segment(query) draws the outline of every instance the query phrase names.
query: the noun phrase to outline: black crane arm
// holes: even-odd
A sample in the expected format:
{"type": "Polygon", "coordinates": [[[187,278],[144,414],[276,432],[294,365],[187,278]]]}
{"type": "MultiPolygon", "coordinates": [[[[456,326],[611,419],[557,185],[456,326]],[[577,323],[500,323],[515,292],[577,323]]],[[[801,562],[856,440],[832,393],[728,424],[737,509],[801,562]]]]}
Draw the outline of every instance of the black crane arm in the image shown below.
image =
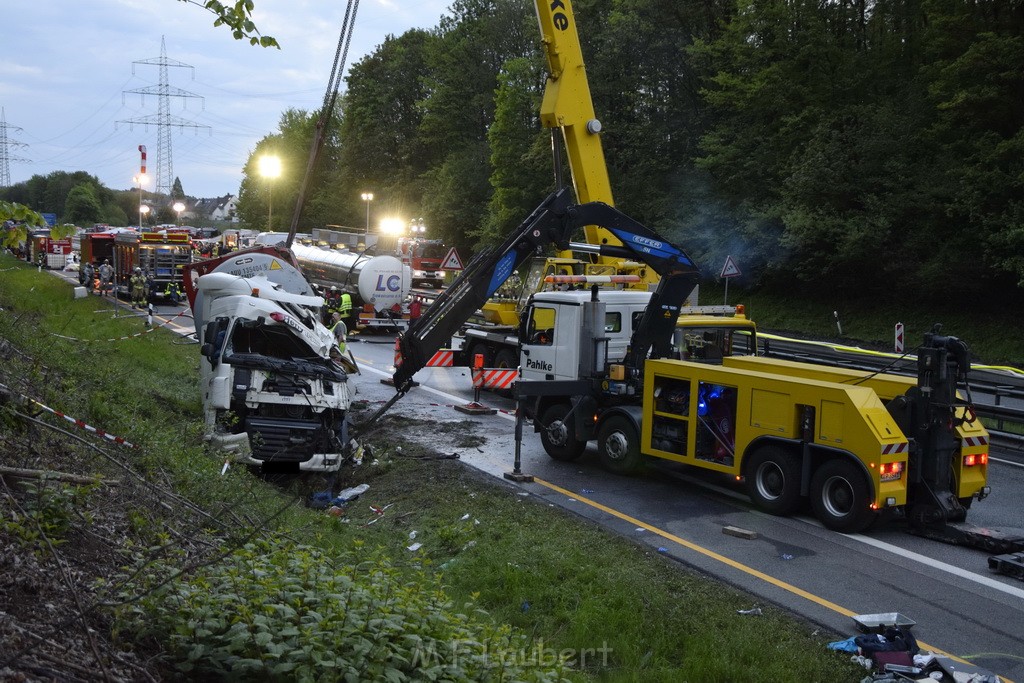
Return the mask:
{"type": "Polygon", "coordinates": [[[678,248],[663,240],[654,232],[609,205],[597,202],[571,206],[569,190],[562,189],[548,196],[500,246],[483,251],[473,258],[454,282],[446,288],[397,341],[401,360],[393,377],[395,388],[404,392],[415,373],[424,367],[434,353],[446,345],[458,330],[526,260],[552,244],[563,250],[568,249],[573,232],[582,226],[595,225],[607,228],[622,241],[623,245],[591,245],[592,249],[603,255],[629,257],[646,263],[662,277],[631,344],[631,354],[642,360],[650,350],[659,355],[666,355],[681,304],[697,282],[698,270],[692,260],[678,248]]]}

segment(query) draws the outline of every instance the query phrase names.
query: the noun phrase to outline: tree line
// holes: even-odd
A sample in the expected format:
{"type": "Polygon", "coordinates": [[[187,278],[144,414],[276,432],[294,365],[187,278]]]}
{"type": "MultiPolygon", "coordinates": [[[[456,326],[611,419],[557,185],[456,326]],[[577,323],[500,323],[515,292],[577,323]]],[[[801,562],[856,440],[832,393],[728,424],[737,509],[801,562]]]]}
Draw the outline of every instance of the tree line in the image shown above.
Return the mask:
{"type": "MultiPolygon", "coordinates": [[[[898,292],[953,299],[1024,289],[1024,2],[1018,0],[577,0],[574,5],[617,206],[688,250],[712,275],[731,254],[752,283],[788,286],[828,282],[830,288],[873,295],[898,292]]],[[[467,250],[496,242],[521,221],[554,185],[549,134],[540,127],[538,110],[546,75],[533,6],[528,0],[456,0],[438,26],[393,36],[352,67],[301,225],[362,224],[367,206],[359,195],[373,191],[373,214],[423,218],[431,234],[467,250]]],[[[277,202],[296,193],[316,114],[294,110],[283,113],[279,131],[261,141],[245,171],[239,207],[243,219],[264,216],[268,190],[277,202]],[[291,172],[270,187],[255,172],[255,158],[268,151],[280,155],[291,172]]]]}
{"type": "MultiPolygon", "coordinates": [[[[712,276],[731,254],[749,285],[817,288],[875,296],[914,295],[960,302],[992,292],[1024,296],[1024,2],[1014,0],[576,0],[574,6],[616,203],[624,211],[685,248],[712,276]]],[[[327,128],[326,142],[299,225],[302,231],[329,225],[363,226],[366,215],[422,218],[430,234],[466,251],[500,241],[554,186],[551,139],[538,120],[546,73],[533,4],[525,0],[456,0],[436,27],[392,35],[349,70],[345,91],[327,128]]],[[[259,142],[244,169],[238,216],[250,227],[266,226],[270,201],[276,230],[288,227],[319,112],[283,111],[277,130],[259,142]],[[271,183],[258,174],[258,158],[268,152],[281,157],[285,172],[271,183]]]]}

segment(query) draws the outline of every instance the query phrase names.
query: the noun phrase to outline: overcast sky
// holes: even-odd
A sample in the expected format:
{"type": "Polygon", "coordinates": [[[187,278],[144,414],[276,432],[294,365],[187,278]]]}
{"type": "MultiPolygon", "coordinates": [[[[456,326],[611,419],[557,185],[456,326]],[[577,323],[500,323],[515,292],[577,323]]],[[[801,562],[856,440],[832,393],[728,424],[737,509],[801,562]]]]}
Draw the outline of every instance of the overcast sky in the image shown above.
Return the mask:
{"type": "MultiPolygon", "coordinates": [[[[8,145],[11,184],[56,171],[87,171],[111,189],[131,189],[140,164],[139,144],[147,146],[149,190],[155,190],[158,144],[157,127],[121,122],[158,114],[158,96],[127,93],[159,84],[159,67],[132,63],[141,60],[158,60],[163,36],[168,61],[185,63],[195,69],[168,67],[169,90],[182,89],[201,98],[170,98],[170,114],[210,128],[172,130],[173,171],[189,196],[212,197],[238,192],[244,163],[260,138],[276,131],[281,113],[290,107],[311,111],[320,107],[327,86],[347,3],[311,0],[255,0],[254,20],[262,33],[277,38],[282,49],[254,47],[233,39],[228,28],[213,26],[213,15],[195,4],[174,0],[0,0],[3,34],[0,52],[0,106],[4,111],[9,140],[26,146],[8,145]]],[[[360,0],[345,71],[383,42],[387,35],[399,35],[411,28],[435,28],[450,0],[360,0]]]]}

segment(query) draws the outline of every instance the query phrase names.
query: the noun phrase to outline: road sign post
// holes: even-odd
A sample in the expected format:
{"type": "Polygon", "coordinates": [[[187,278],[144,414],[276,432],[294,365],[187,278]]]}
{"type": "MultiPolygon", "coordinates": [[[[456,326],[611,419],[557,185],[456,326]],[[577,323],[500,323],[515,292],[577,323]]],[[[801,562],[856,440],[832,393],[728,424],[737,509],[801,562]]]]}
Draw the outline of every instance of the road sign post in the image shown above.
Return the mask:
{"type": "Polygon", "coordinates": [[[730,254],[728,255],[720,275],[721,278],[725,279],[725,291],[723,304],[727,305],[728,301],[728,287],[730,279],[741,274],[741,272],[730,254]]]}

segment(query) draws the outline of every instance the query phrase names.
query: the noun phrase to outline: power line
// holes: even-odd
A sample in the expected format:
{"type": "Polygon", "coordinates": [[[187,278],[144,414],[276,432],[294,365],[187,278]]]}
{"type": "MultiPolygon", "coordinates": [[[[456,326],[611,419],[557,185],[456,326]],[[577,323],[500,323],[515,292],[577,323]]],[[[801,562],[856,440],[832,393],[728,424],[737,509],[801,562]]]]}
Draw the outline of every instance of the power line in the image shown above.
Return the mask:
{"type": "Polygon", "coordinates": [[[189,128],[198,129],[211,127],[170,114],[170,97],[205,99],[200,96],[176,87],[170,86],[168,80],[168,67],[192,68],[194,77],[194,67],[179,61],[166,58],[165,39],[162,35],[160,57],[133,61],[133,73],[136,64],[154,65],[159,67],[159,82],[157,86],[151,86],[125,91],[142,95],[156,95],[158,99],[158,113],[154,115],[147,115],[123,121],[131,125],[156,125],[158,136],[155,191],[170,196],[174,180],[171,130],[175,127],[179,129],[189,128]]]}

